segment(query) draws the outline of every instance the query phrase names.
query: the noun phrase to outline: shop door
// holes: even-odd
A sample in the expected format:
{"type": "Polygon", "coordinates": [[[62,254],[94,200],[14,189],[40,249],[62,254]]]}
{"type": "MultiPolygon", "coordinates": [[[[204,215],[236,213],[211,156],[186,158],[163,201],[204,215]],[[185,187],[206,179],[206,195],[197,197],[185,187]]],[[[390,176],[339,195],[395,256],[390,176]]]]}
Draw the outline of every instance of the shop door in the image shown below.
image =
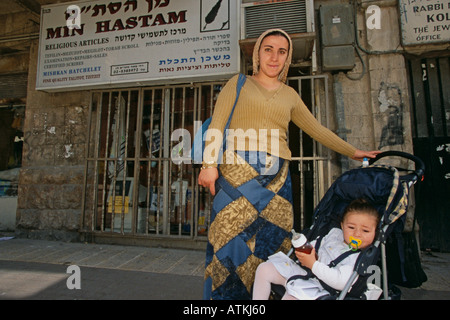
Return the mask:
{"type": "Polygon", "coordinates": [[[416,213],[421,232],[421,248],[430,249],[446,252],[450,252],[450,235],[448,231],[450,227],[450,103],[450,60],[448,56],[441,58],[413,59],[409,61],[411,80],[411,93],[413,109],[413,139],[414,153],[424,161],[426,166],[425,178],[423,183],[417,185],[416,194],[416,213]]]}

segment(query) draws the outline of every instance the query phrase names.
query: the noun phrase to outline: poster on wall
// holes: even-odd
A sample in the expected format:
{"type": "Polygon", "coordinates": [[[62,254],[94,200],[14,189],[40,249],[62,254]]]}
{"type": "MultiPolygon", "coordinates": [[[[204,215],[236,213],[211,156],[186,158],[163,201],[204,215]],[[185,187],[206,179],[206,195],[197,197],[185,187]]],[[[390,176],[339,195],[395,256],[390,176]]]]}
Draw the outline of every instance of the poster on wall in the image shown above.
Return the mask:
{"type": "Polygon", "coordinates": [[[430,43],[444,43],[450,41],[450,0],[399,0],[399,6],[402,36],[402,43],[405,45],[414,45],[430,43]]]}
{"type": "Polygon", "coordinates": [[[160,84],[174,82],[185,82],[225,78],[239,72],[239,19],[238,0],[101,0],[97,1],[84,1],[54,5],[42,6],[36,90],[59,91],[88,88],[104,88],[114,86],[126,86],[160,84]]]}

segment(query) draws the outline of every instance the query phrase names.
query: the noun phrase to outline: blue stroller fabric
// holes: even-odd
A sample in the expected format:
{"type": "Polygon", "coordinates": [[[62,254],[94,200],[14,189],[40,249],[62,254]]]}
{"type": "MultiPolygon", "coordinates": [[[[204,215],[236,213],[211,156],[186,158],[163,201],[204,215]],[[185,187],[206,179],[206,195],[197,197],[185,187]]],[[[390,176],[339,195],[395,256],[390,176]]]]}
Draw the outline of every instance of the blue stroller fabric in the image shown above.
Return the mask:
{"type": "Polygon", "coordinates": [[[373,205],[380,214],[381,220],[377,231],[382,232],[382,227],[393,223],[399,219],[405,219],[404,214],[407,210],[409,188],[406,181],[402,181],[397,170],[393,167],[381,166],[372,166],[372,167],[353,169],[346,172],[337,179],[328,190],[314,210],[312,226],[302,232],[310,239],[314,239],[320,235],[324,235],[330,230],[335,227],[339,227],[344,209],[353,200],[359,198],[363,198],[373,205]]]}

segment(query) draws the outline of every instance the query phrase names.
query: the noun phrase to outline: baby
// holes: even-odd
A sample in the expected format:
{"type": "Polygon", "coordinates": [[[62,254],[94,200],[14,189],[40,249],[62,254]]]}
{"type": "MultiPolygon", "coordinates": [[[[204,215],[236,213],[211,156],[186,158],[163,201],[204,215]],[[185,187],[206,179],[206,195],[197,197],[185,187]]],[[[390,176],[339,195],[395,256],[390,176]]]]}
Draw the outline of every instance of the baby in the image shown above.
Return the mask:
{"type": "MultiPolygon", "coordinates": [[[[371,245],[374,240],[377,226],[380,218],[376,209],[366,201],[362,199],[358,199],[351,202],[344,211],[340,228],[333,228],[321,241],[317,254],[314,248],[310,254],[295,252],[301,266],[292,260],[283,253],[279,252],[269,257],[268,261],[261,264],[257,268],[253,290],[253,300],[259,300],[268,299],[270,295],[271,284],[279,284],[287,287],[283,300],[314,299],[330,294],[323,286],[321,282],[338,291],[342,290],[352,274],[359,252],[349,255],[335,266],[330,268],[329,263],[348,250],[363,249],[371,245]],[[308,268],[312,273],[312,277],[300,278],[286,282],[292,277],[298,275],[306,276],[308,268]]],[[[317,239],[311,243],[315,246],[317,239]]]]}

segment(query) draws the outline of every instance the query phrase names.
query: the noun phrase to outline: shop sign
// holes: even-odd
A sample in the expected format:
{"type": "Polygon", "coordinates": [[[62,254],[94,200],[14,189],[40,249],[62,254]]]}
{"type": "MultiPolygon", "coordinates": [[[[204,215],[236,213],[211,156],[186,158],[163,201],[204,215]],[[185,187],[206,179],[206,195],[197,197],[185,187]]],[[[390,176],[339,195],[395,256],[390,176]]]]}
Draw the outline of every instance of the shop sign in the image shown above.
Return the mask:
{"type": "Polygon", "coordinates": [[[127,86],[199,81],[226,78],[239,72],[239,19],[238,0],[98,0],[42,6],[36,90],[48,91],[117,86],[127,86]]]}
{"type": "Polygon", "coordinates": [[[450,0],[399,0],[399,7],[401,19],[402,39],[402,43],[405,45],[411,45],[448,42],[450,41],[450,0]]]}

